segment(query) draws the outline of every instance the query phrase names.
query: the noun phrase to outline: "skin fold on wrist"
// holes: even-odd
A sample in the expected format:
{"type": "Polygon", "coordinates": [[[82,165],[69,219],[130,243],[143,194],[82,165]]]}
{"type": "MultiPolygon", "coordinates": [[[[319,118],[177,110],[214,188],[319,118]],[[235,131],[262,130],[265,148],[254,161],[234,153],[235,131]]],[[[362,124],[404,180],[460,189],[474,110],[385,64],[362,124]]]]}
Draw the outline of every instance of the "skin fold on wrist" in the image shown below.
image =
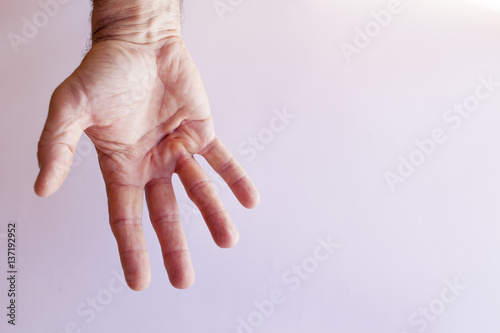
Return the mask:
{"type": "Polygon", "coordinates": [[[102,41],[109,40],[116,40],[129,42],[139,44],[152,44],[172,36],[180,36],[181,22],[181,0],[94,0],[92,16],[92,43],[95,44],[102,41]]]}

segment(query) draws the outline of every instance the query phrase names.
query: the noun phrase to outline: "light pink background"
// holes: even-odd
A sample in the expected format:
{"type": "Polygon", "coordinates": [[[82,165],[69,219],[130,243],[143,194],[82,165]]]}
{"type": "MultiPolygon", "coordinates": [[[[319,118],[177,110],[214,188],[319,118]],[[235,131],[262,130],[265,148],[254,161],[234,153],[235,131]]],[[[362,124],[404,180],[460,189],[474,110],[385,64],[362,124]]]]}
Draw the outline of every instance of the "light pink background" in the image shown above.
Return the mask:
{"type": "Polygon", "coordinates": [[[121,287],[115,276],[121,273],[116,245],[108,224],[104,188],[94,151],[88,151],[88,138],[83,138],[78,151],[78,163],[59,192],[47,199],[36,198],[31,188],[37,173],[36,144],[45,120],[51,91],[80,63],[89,35],[89,1],[71,0],[15,54],[7,37],[10,32],[21,34],[22,22],[42,9],[35,0],[3,0],[0,15],[0,101],[3,113],[0,128],[0,310],[0,332],[139,332],[220,333],[224,332],[413,333],[424,326],[409,323],[409,318],[422,307],[438,306],[448,279],[467,287],[420,331],[449,333],[499,332],[500,288],[500,88],[454,131],[442,118],[446,110],[473,93],[479,77],[491,75],[500,81],[500,13],[457,1],[401,0],[403,11],[348,64],[339,45],[353,42],[356,29],[373,20],[370,11],[386,8],[389,1],[348,0],[244,0],[220,19],[211,0],[185,0],[183,34],[202,75],[209,95],[218,134],[243,164],[261,191],[262,205],[250,212],[239,206],[226,187],[219,187],[221,196],[240,231],[240,243],[232,250],[217,249],[200,215],[194,213],[178,181],[176,186],[197,278],[193,287],[183,292],[169,286],[157,240],[145,211],[144,222],[152,266],[152,283],[146,291],[137,293],[121,287]],[[383,173],[397,170],[399,154],[406,157],[416,148],[414,141],[429,138],[434,128],[444,128],[448,139],[393,193],[386,184],[383,173]],[[6,240],[5,235],[8,221],[18,221],[18,315],[16,328],[7,324],[6,240]],[[292,292],[293,284],[283,279],[292,267],[310,261],[319,239],[328,237],[342,245],[292,292]],[[285,109],[296,117],[250,161],[237,147],[269,126],[275,111],[285,109]],[[238,330],[238,318],[258,317],[254,303],[269,300],[272,290],[282,290],[285,300],[255,327],[238,330]],[[107,303],[90,319],[88,300],[100,296],[107,303]]]}

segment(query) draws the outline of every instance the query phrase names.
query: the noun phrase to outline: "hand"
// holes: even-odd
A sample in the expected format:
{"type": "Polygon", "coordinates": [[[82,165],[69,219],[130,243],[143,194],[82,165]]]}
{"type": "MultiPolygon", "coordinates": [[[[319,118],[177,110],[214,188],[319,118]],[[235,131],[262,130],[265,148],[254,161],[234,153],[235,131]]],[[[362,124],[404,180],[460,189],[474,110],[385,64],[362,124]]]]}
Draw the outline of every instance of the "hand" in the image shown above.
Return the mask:
{"type": "Polygon", "coordinates": [[[194,281],[194,274],[171,181],[173,173],[177,173],[190,198],[200,210],[217,245],[224,248],[233,246],[238,240],[238,233],[207,175],[195,160],[193,154],[201,154],[226,182],[242,205],[248,208],[256,206],[259,200],[259,193],[240,165],[215,135],[209,104],[200,76],[181,37],[175,34],[154,43],[140,44],[117,40],[105,40],[95,44],[76,71],[57,88],[52,96],[48,118],[39,143],[38,157],[41,170],[35,184],[35,192],[41,196],[51,195],[61,186],[69,171],[77,144],[84,130],[95,145],[107,191],[110,225],[116,239],[126,280],[131,289],[144,290],[150,282],[150,267],[141,221],[144,190],[151,220],[161,246],[165,265],[170,281],[175,288],[188,288],[194,281]]]}

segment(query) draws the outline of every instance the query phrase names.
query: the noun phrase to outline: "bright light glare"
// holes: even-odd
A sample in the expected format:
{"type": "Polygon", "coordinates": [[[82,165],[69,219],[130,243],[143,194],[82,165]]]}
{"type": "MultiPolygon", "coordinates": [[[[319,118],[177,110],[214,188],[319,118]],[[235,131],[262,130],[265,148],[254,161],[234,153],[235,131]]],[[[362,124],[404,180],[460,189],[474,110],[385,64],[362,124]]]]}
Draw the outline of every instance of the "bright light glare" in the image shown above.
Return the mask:
{"type": "Polygon", "coordinates": [[[498,11],[500,11],[500,0],[463,0],[463,1],[474,4],[480,6],[498,11]]]}

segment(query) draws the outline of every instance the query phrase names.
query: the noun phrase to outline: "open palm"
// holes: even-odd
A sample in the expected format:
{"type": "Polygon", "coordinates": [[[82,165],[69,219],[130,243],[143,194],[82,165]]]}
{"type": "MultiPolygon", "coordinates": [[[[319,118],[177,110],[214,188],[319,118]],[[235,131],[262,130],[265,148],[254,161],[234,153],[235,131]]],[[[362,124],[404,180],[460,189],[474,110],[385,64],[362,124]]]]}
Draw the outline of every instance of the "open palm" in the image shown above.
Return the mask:
{"type": "Polygon", "coordinates": [[[222,247],[231,247],[238,241],[238,233],[206,174],[195,160],[193,154],[201,154],[226,182],[242,205],[248,208],[256,206],[259,200],[258,192],[240,165],[215,135],[208,100],[199,74],[181,37],[170,37],[153,45],[142,45],[118,41],[104,41],[96,44],[89,52],[78,69],[58,87],[52,96],[48,118],[39,143],[38,157],[41,170],[35,185],[36,194],[49,196],[60,187],[69,172],[76,146],[84,130],[95,145],[107,190],[110,224],[117,241],[122,264],[127,282],[133,290],[142,290],[148,286],[150,279],[149,260],[141,222],[143,195],[145,191],[151,221],[160,241],[165,265],[172,285],[178,288],[187,288],[194,282],[194,274],[171,181],[173,173],[177,173],[191,199],[200,210],[216,243],[222,247]]]}

